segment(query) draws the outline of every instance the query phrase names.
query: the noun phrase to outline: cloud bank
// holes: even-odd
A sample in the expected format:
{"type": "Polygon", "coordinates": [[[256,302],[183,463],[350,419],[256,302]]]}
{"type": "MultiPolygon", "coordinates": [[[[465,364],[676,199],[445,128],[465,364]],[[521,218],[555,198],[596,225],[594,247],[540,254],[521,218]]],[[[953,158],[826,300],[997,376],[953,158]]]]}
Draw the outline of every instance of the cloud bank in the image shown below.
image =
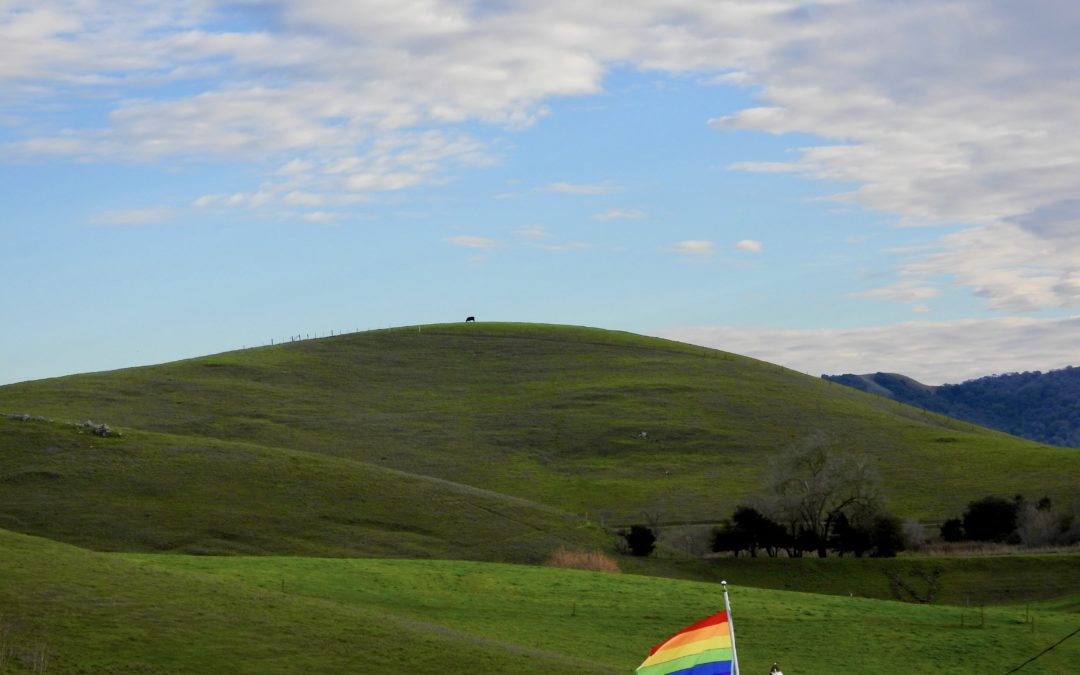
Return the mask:
{"type": "Polygon", "coordinates": [[[910,376],[926,384],[956,383],[985,375],[1036,370],[1044,371],[1077,364],[1076,336],[1080,330],[1080,317],[1045,319],[1002,317],[941,322],[913,321],[893,325],[843,329],[816,329],[796,330],[698,326],[675,327],[658,333],[661,337],[723,350],[779,364],[815,376],[825,374],[895,372],[910,376]]]}

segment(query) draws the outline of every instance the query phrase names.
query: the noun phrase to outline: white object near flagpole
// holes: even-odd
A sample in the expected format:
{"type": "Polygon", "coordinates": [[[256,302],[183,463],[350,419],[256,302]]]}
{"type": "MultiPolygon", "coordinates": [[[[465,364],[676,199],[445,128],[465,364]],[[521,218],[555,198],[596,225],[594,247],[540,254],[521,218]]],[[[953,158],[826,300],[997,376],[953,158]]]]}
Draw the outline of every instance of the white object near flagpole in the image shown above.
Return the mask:
{"type": "Polygon", "coordinates": [[[732,675],[740,675],[736,649],[735,636],[733,626],[733,621],[727,589],[727,583],[725,579],[721,582],[723,590],[725,604],[725,608],[727,616],[732,653],[732,675]]]}

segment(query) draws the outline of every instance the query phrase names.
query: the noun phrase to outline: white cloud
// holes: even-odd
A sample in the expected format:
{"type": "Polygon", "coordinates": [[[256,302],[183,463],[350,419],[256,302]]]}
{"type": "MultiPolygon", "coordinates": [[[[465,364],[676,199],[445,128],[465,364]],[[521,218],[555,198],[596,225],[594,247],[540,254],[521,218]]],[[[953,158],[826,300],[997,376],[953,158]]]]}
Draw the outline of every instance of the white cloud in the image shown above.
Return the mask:
{"type": "MultiPolygon", "coordinates": [[[[761,173],[789,173],[807,169],[806,167],[797,163],[789,162],[766,162],[744,161],[730,164],[727,168],[734,171],[743,171],[761,173]]],[[[723,128],[725,125],[724,118],[710,120],[710,125],[716,127],[723,128]]]]}
{"type": "Polygon", "coordinates": [[[344,179],[344,185],[347,189],[357,191],[387,191],[398,190],[417,185],[422,182],[422,176],[416,173],[406,172],[393,172],[367,171],[353,174],[344,179]]]}
{"type": "Polygon", "coordinates": [[[170,220],[176,216],[174,209],[164,208],[151,208],[149,209],[128,209],[110,210],[97,214],[89,219],[88,223],[92,225],[139,225],[154,224],[170,220]]]}
{"type": "Polygon", "coordinates": [[[756,253],[763,251],[763,245],[760,241],[744,239],[737,242],[735,246],[741,250],[756,253]]]}
{"type": "Polygon", "coordinates": [[[608,194],[618,191],[620,187],[609,181],[605,181],[600,183],[584,184],[564,182],[558,182],[547,185],[543,190],[553,192],[582,195],[589,195],[608,194]]]}
{"type": "Polygon", "coordinates": [[[290,162],[274,171],[256,192],[243,192],[230,195],[206,195],[195,201],[196,206],[203,207],[216,205],[258,207],[277,199],[294,206],[351,205],[372,201],[372,193],[395,191],[423,184],[437,183],[443,180],[438,171],[445,165],[481,165],[491,161],[479,142],[465,135],[435,130],[417,132],[389,132],[357,148],[358,153],[342,157],[328,157],[319,161],[303,160],[290,162]]]}
{"type": "Polygon", "coordinates": [[[592,247],[592,244],[584,242],[565,242],[567,243],[547,244],[534,243],[530,245],[532,246],[546,251],[557,252],[579,250],[592,247]]]}
{"type": "Polygon", "coordinates": [[[321,206],[327,202],[327,197],[324,195],[298,191],[291,191],[284,196],[285,202],[291,205],[302,206],[321,206]]]}
{"type": "Polygon", "coordinates": [[[750,83],[754,80],[749,73],[742,71],[733,71],[710,78],[706,83],[717,85],[745,85],[750,83]]]}
{"type": "Polygon", "coordinates": [[[546,227],[538,224],[519,228],[513,233],[520,239],[524,240],[523,244],[532,248],[554,252],[569,251],[590,248],[592,244],[581,242],[547,243],[551,236],[546,227]]]}
{"type": "Polygon", "coordinates": [[[528,239],[543,239],[551,236],[543,225],[532,225],[519,228],[514,232],[517,236],[528,239]]]}
{"type": "Polygon", "coordinates": [[[992,319],[972,319],[940,322],[914,321],[890,325],[856,328],[791,330],[705,326],[674,327],[660,332],[662,337],[715,348],[780,364],[811,375],[851,373],[896,372],[910,376],[926,384],[952,383],[992,374],[1030,370],[1046,370],[1080,364],[1075,336],[1080,333],[1080,317],[1043,319],[1003,317],[992,319]]]}
{"type": "Polygon", "coordinates": [[[488,249],[498,247],[498,241],[490,238],[478,236],[466,235],[461,235],[447,238],[447,241],[456,246],[477,249],[488,249]]]}
{"type": "Polygon", "coordinates": [[[308,173],[314,169],[315,165],[313,162],[297,158],[291,160],[279,168],[275,173],[279,175],[291,175],[308,173]]]}
{"type": "Polygon", "coordinates": [[[690,256],[709,256],[715,254],[715,246],[714,242],[706,240],[684,240],[672,244],[666,248],[666,250],[677,253],[690,256]]]}
{"type": "Polygon", "coordinates": [[[619,209],[615,208],[592,216],[593,219],[602,221],[620,219],[640,220],[645,218],[646,214],[642,211],[634,209],[619,209]]]}
{"type": "Polygon", "coordinates": [[[232,207],[237,207],[258,208],[270,202],[274,197],[273,193],[263,190],[253,193],[237,193],[223,198],[224,205],[232,207]]]}
{"type": "MultiPolygon", "coordinates": [[[[1075,194],[1080,178],[1080,136],[1073,132],[1080,113],[1080,77],[1072,66],[1080,56],[1080,8],[1068,0],[911,0],[746,1],[628,0],[615,4],[566,1],[485,3],[451,0],[252,0],[229,22],[219,20],[230,5],[214,1],[7,0],[0,5],[0,101],[72,107],[91,95],[108,113],[100,127],[63,128],[50,117],[15,129],[8,153],[126,161],[243,160],[263,163],[271,185],[247,192],[369,193],[443,182],[447,171],[491,161],[486,142],[444,132],[444,125],[479,121],[513,130],[547,115],[546,100],[598,93],[611,63],[679,73],[694,72],[713,84],[755,86],[760,104],[711,121],[716,129],[753,129],[777,134],[799,132],[826,139],[782,163],[747,157],[731,169],[792,172],[855,185],[835,198],[899,216],[908,225],[965,224],[974,229],[941,237],[938,247],[900,270],[931,288],[943,279],[972,289],[991,309],[1008,311],[1077,306],[1080,277],[1075,194]],[[185,93],[162,96],[161,84],[182,79],[185,93]],[[352,163],[334,181],[330,167],[352,163]]],[[[613,193],[618,185],[559,182],[545,189],[583,195],[613,193]]]]}
{"type": "Polygon", "coordinates": [[[902,271],[912,276],[924,279],[947,275],[985,300],[989,308],[1001,311],[1030,311],[1045,307],[1080,307],[1080,244],[1076,240],[1077,233],[1046,237],[1010,223],[995,223],[943,236],[938,249],[927,253],[906,265],[902,271]]]}
{"type": "Polygon", "coordinates": [[[799,171],[811,177],[857,183],[855,189],[836,197],[900,216],[905,224],[969,223],[974,229],[941,237],[935,250],[899,270],[931,287],[945,278],[969,288],[994,310],[1015,311],[1080,306],[1072,280],[1080,276],[1075,194],[1080,177],[1080,139],[1070,131],[1080,113],[1080,75],[1061,64],[1076,62],[1079,44],[1064,36],[1080,27],[1080,12],[1073,3],[1048,1],[1025,7],[1002,0],[897,3],[870,1],[817,8],[801,26],[755,57],[746,69],[761,88],[763,105],[710,121],[717,129],[756,129],[774,133],[803,132],[826,138],[831,144],[803,148],[791,162],[739,162],[730,168],[754,171],[799,171]]]}
{"type": "Polygon", "coordinates": [[[885,286],[869,290],[849,293],[850,297],[865,298],[884,298],[910,304],[937,297],[940,292],[937,288],[925,285],[919,281],[911,280],[904,280],[885,286]]]}
{"type": "Polygon", "coordinates": [[[338,213],[323,211],[313,211],[301,215],[302,219],[308,222],[322,224],[334,222],[341,219],[342,215],[338,213]]]}

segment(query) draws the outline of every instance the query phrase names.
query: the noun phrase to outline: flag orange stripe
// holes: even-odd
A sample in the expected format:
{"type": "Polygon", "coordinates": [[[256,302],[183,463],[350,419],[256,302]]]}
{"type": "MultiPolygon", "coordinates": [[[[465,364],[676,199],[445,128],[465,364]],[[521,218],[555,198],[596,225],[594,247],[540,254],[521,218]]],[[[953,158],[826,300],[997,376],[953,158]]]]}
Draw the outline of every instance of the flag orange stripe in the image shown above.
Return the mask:
{"type": "MultiPolygon", "coordinates": [[[[731,645],[730,635],[726,633],[719,635],[715,635],[690,641],[685,641],[678,645],[669,646],[670,642],[655,652],[638,667],[642,668],[666,662],[702,652],[707,650],[720,649],[730,649],[731,645]]],[[[728,624],[723,624],[725,629],[728,624]]],[[[681,635],[676,638],[684,637],[681,635]]],[[[698,633],[702,631],[694,631],[698,633]]]]}
{"type": "Polygon", "coordinates": [[[723,646],[730,646],[730,639],[729,624],[725,621],[721,623],[709,625],[696,630],[679,633],[657,647],[653,652],[656,653],[670,649],[677,648],[687,644],[719,636],[723,636],[729,643],[723,646]]]}

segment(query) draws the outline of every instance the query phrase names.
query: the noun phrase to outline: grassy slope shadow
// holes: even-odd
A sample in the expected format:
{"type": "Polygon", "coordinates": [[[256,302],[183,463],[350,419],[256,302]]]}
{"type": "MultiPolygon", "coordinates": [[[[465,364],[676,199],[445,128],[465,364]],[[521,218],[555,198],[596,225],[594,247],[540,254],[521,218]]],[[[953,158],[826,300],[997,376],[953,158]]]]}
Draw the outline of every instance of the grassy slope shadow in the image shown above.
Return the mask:
{"type": "Polygon", "coordinates": [[[421,477],[344,458],[240,443],[129,430],[122,438],[101,438],[62,424],[39,421],[22,422],[0,418],[0,527],[61,540],[95,550],[163,551],[205,554],[293,554],[331,556],[432,557],[539,562],[558,546],[599,547],[608,541],[598,528],[581,527],[581,519],[539,504],[430,477],[421,477]]]}

